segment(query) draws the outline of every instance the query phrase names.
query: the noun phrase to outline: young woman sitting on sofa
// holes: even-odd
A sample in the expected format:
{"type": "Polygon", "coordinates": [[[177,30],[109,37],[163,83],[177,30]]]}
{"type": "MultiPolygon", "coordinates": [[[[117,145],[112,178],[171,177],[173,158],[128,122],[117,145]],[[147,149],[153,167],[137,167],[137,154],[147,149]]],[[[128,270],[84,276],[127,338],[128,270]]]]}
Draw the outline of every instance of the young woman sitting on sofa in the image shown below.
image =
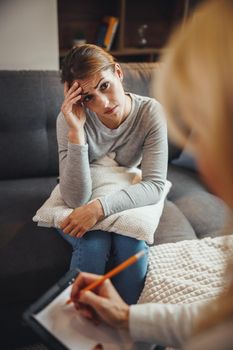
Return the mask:
{"type": "MultiPolygon", "coordinates": [[[[232,0],[214,0],[207,2],[198,8],[197,12],[174,36],[171,40],[167,56],[165,56],[160,81],[161,97],[170,118],[174,139],[180,144],[184,145],[192,129],[192,137],[190,146],[196,157],[201,172],[208,185],[233,209],[233,83],[233,4],[232,0]]],[[[83,287],[99,277],[93,274],[81,273],[74,284],[71,297],[76,306],[84,316],[93,319],[101,319],[115,327],[128,329],[134,340],[154,342],[166,346],[181,347],[187,350],[200,350],[213,349],[229,350],[233,348],[233,261],[231,257],[227,264],[226,276],[223,282],[226,289],[213,301],[181,305],[158,304],[154,303],[128,306],[119,296],[109,280],[105,281],[95,292],[79,292],[83,287]],[[84,305],[89,305],[88,311],[84,305]],[[93,314],[90,307],[95,310],[93,314]]]]}
{"type": "MultiPolygon", "coordinates": [[[[90,230],[98,221],[112,214],[129,209],[157,203],[163,191],[166,178],[168,157],[166,120],[160,104],[154,99],[125,92],[122,84],[123,73],[119,64],[115,62],[112,56],[100,47],[89,44],[85,44],[72,49],[65,58],[62,71],[62,80],[64,84],[64,100],[57,122],[57,135],[59,152],[60,182],[61,195],[68,206],[75,209],[62,223],[59,232],[73,247],[71,268],[77,267],[81,270],[99,274],[105,274],[106,270],[117,265],[130,256],[143,249],[147,248],[145,241],[121,235],[117,232],[107,232],[99,230],[90,230]],[[91,163],[102,158],[110,153],[119,165],[126,167],[134,167],[141,164],[142,178],[139,183],[133,184],[124,189],[91,201],[92,185],[90,170],[91,163]]],[[[129,303],[136,303],[144,285],[145,276],[147,271],[147,256],[145,255],[137,265],[132,266],[114,279],[114,285],[124,300],[129,303]]]]}

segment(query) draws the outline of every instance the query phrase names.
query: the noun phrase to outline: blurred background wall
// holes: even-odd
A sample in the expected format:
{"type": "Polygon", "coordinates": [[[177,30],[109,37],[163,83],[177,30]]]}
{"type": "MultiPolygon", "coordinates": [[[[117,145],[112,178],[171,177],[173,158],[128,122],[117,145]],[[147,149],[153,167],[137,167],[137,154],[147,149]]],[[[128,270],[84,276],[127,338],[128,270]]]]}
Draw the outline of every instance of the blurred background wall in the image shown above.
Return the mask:
{"type": "Polygon", "coordinates": [[[57,13],[57,0],[0,0],[0,69],[9,70],[18,70],[22,69],[29,70],[57,70],[59,66],[58,32],[57,13]]]}

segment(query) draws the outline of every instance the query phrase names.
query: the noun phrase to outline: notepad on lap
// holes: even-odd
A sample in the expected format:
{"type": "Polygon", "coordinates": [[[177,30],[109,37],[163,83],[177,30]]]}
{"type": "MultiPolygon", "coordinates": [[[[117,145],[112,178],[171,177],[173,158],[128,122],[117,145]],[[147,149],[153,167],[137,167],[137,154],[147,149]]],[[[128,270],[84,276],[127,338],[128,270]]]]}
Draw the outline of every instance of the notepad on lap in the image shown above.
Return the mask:
{"type": "Polygon", "coordinates": [[[118,330],[103,323],[97,326],[80,316],[73,304],[66,305],[67,298],[69,299],[73,281],[80,271],[73,271],[69,273],[46,293],[24,313],[23,317],[26,322],[45,342],[51,349],[58,350],[91,350],[99,343],[103,345],[104,350],[134,350],[147,348],[142,344],[134,344],[131,339],[127,331],[118,330]]]}
{"type": "Polygon", "coordinates": [[[106,325],[97,326],[93,325],[90,321],[86,320],[79,315],[73,304],[65,305],[66,300],[70,297],[71,286],[69,286],[43,310],[34,315],[35,319],[41,323],[48,331],[53,333],[56,338],[69,349],[75,350],[78,349],[88,350],[93,349],[94,346],[99,343],[106,345],[106,349],[113,350],[122,349],[122,343],[124,343],[124,349],[132,349],[132,342],[126,332],[120,332],[106,325]]]}

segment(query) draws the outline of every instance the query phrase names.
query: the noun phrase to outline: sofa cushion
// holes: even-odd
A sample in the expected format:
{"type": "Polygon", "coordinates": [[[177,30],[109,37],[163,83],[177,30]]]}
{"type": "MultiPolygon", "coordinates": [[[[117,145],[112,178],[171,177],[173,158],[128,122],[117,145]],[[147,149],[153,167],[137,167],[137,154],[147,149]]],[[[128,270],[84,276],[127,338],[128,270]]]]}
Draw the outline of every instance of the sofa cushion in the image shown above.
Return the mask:
{"type": "Polygon", "coordinates": [[[122,63],[120,64],[124,74],[123,84],[126,91],[134,92],[134,93],[145,96],[152,96],[152,91],[151,86],[153,78],[155,78],[158,73],[159,69],[159,64],[155,62],[150,64],[146,63],[122,63]]]}
{"type": "Polygon", "coordinates": [[[198,173],[187,168],[181,167],[177,165],[171,164],[169,164],[168,169],[168,180],[175,184],[173,185],[171,190],[170,190],[168,198],[173,202],[180,197],[191,193],[191,194],[197,191],[207,191],[206,187],[201,181],[199,173],[198,173]]]}
{"type": "Polygon", "coordinates": [[[1,99],[0,118],[1,122],[0,137],[0,162],[1,166],[0,179],[18,178],[36,176],[46,176],[58,174],[58,159],[56,137],[56,120],[61,104],[63,96],[63,90],[61,82],[60,84],[59,72],[25,71],[0,71],[0,93],[1,99]]]}
{"type": "Polygon", "coordinates": [[[189,221],[195,231],[197,238],[212,237],[216,237],[222,234],[232,233],[232,227],[225,226],[229,218],[229,212],[225,204],[219,198],[212,194],[207,192],[202,191],[198,191],[191,194],[191,193],[177,199],[175,201],[176,206],[181,210],[184,215],[189,221]]]}
{"type": "Polygon", "coordinates": [[[184,240],[195,239],[197,238],[194,230],[184,215],[176,205],[170,201],[166,200],[164,205],[164,209],[157,229],[155,235],[154,245],[181,241],[184,240]]]}
{"type": "Polygon", "coordinates": [[[197,166],[195,158],[189,152],[184,149],[181,153],[178,158],[172,160],[172,164],[173,164],[190,169],[194,171],[197,171],[197,166]]]}
{"type": "Polygon", "coordinates": [[[200,179],[199,175],[191,170],[174,165],[169,165],[168,178],[173,184],[168,196],[168,197],[179,209],[187,219],[194,230],[197,237],[202,238],[209,236],[212,237],[218,236],[223,233],[225,234],[232,233],[232,225],[226,226],[229,218],[229,209],[220,198],[209,192],[200,179]]]}
{"type": "MultiPolygon", "coordinates": [[[[30,219],[32,222],[32,217],[34,213],[43,202],[55,186],[57,182],[56,177],[36,177],[34,178],[3,180],[0,181],[0,191],[1,195],[0,208],[0,224],[6,224],[13,223],[30,219]]],[[[1,242],[0,245],[1,248],[1,242]]]]}

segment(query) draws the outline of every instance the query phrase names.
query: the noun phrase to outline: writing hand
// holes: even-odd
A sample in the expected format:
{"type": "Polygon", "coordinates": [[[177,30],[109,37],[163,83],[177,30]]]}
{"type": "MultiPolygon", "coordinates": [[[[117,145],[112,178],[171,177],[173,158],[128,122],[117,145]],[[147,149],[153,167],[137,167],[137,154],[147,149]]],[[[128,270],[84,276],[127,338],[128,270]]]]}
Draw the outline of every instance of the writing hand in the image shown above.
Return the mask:
{"type": "Polygon", "coordinates": [[[61,223],[60,227],[63,231],[63,232],[71,235],[71,236],[80,238],[89,230],[100,220],[103,219],[104,215],[103,209],[101,204],[99,200],[94,200],[94,201],[73,210],[73,212],[61,223]]]}
{"type": "Polygon", "coordinates": [[[73,301],[76,308],[82,316],[90,320],[95,323],[99,322],[100,319],[112,326],[118,328],[123,328],[128,329],[129,317],[129,307],[121,298],[109,279],[105,281],[100,285],[93,291],[88,291],[82,292],[82,289],[91,283],[99,279],[101,276],[93,274],[82,272],[78,276],[73,285],[71,293],[71,300],[73,301]]]}

